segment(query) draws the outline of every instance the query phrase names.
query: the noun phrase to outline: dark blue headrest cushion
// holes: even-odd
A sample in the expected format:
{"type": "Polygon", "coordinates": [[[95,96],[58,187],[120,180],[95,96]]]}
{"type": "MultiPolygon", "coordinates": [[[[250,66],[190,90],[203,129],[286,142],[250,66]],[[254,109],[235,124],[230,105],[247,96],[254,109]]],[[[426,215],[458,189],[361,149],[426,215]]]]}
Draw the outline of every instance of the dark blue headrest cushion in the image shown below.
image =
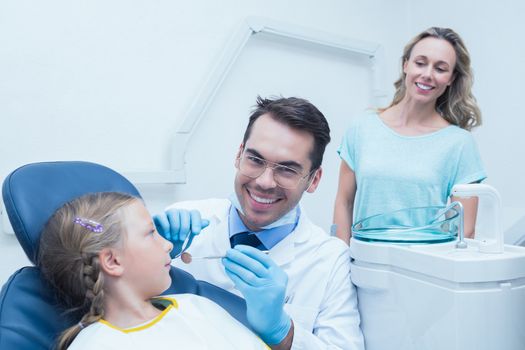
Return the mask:
{"type": "Polygon", "coordinates": [[[121,192],[140,197],[139,191],[128,180],[118,173],[104,166],[94,163],[78,161],[66,161],[62,162],[49,162],[28,164],[17,169],[7,176],[3,184],[2,194],[8,216],[17,238],[29,259],[36,265],[39,240],[40,234],[45,224],[53,213],[64,204],[84,194],[95,192],[121,192]]]}

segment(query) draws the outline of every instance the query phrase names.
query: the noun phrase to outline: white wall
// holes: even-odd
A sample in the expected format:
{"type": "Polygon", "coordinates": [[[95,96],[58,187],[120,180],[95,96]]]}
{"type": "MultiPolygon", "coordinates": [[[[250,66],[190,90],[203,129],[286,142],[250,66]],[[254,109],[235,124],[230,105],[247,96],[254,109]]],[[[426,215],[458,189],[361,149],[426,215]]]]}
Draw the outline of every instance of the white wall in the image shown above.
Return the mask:
{"type": "MultiPolygon", "coordinates": [[[[399,57],[406,40],[430,25],[451,26],[463,36],[471,52],[476,76],[475,92],[484,113],[484,125],[475,132],[491,183],[502,192],[505,208],[505,227],[519,235],[525,225],[523,199],[525,189],[520,182],[524,167],[520,155],[525,147],[524,122],[517,107],[525,68],[522,64],[525,53],[521,41],[525,28],[519,16],[525,9],[522,2],[503,0],[496,5],[483,2],[442,0],[439,4],[430,1],[344,0],[236,1],[232,0],[179,2],[169,1],[72,1],[0,0],[0,180],[18,166],[35,161],[82,159],[106,164],[120,171],[168,169],[171,137],[228,39],[246,16],[262,16],[327,32],[384,44],[386,58],[386,89],[392,94],[392,82],[398,77],[399,57]]],[[[234,156],[256,95],[297,95],[309,99],[325,113],[332,127],[332,142],[327,149],[321,186],[314,195],[305,195],[305,204],[310,215],[326,229],[330,223],[337,176],[338,161],[335,151],[348,119],[369,105],[370,73],[365,59],[342,55],[332,50],[319,51],[311,47],[262,36],[250,41],[210,107],[203,122],[193,136],[186,156],[188,184],[175,186],[161,185],[139,186],[153,212],[174,200],[227,195],[232,189],[234,156]]],[[[13,271],[27,262],[14,237],[0,232],[0,284],[13,271]]]]}
{"type": "MultiPolygon", "coordinates": [[[[327,1],[201,1],[183,2],[161,1],[150,2],[134,1],[3,1],[0,7],[0,179],[19,166],[29,162],[53,160],[87,160],[106,164],[119,171],[162,170],[169,166],[171,136],[228,39],[246,16],[261,16],[348,37],[383,43],[387,57],[397,57],[387,61],[386,82],[393,81],[397,74],[397,59],[399,49],[408,32],[404,23],[407,15],[406,2],[333,0],[327,1]]],[[[207,112],[205,119],[191,140],[187,156],[187,185],[145,185],[140,187],[152,211],[159,210],[174,199],[226,196],[232,189],[233,159],[256,95],[294,95],[311,99],[325,114],[333,127],[332,140],[325,157],[325,174],[318,193],[305,198],[305,204],[312,217],[325,227],[329,225],[337,177],[337,160],[335,149],[349,118],[368,106],[370,98],[370,72],[366,60],[330,50],[319,51],[310,45],[300,45],[284,40],[273,40],[263,36],[250,41],[207,112]]],[[[13,237],[0,232],[0,282],[5,280],[10,273],[28,262],[13,237]]]]}

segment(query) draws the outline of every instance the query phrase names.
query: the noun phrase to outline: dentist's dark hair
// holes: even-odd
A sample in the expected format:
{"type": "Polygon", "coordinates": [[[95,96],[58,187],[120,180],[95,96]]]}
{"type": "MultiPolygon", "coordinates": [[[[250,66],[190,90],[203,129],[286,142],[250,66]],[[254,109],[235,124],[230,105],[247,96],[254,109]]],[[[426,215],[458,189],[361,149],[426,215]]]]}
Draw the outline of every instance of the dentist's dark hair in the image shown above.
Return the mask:
{"type": "Polygon", "coordinates": [[[444,40],[451,44],[455,51],[456,57],[456,64],[454,68],[453,82],[437,100],[436,105],[436,110],[447,121],[464,129],[469,130],[475,127],[480,126],[482,122],[481,113],[476,100],[472,93],[473,77],[471,66],[471,62],[469,53],[462,39],[456,32],[449,28],[432,27],[417,35],[405,46],[401,62],[401,73],[400,77],[394,84],[396,91],[393,100],[388,108],[397,104],[405,97],[406,91],[405,79],[406,75],[403,71],[404,64],[409,60],[413,49],[417,43],[426,38],[434,38],[444,40]]]}
{"type": "Polygon", "coordinates": [[[122,209],[140,199],[126,194],[111,192],[104,192],[84,195],[60,207],[48,221],[42,233],[40,240],[38,264],[45,278],[56,290],[60,298],[70,310],[83,313],[82,317],[78,323],[64,331],[60,336],[57,342],[57,349],[62,350],[67,348],[82,329],[104,317],[104,276],[100,268],[99,255],[102,249],[114,246],[121,242],[124,230],[122,223],[122,209]],[[88,225],[83,225],[74,222],[77,217],[86,222],[91,221],[102,225],[101,232],[88,225]]]}
{"type": "Polygon", "coordinates": [[[312,163],[311,171],[318,169],[321,166],[326,145],[330,142],[330,129],[327,121],[323,114],[311,103],[305,99],[293,97],[286,98],[281,97],[269,99],[258,96],[244,135],[243,144],[245,144],[250,136],[253,125],[260,116],[267,114],[275,120],[288,126],[293,129],[304,131],[312,135],[314,139],[314,146],[310,153],[310,159],[312,163]]]}

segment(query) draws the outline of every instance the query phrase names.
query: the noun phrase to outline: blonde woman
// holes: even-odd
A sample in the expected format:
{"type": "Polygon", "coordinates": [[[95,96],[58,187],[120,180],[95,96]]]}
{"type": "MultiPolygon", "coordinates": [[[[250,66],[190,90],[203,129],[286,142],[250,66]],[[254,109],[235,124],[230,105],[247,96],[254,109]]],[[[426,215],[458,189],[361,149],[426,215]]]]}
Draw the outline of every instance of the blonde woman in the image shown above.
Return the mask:
{"type": "MultiPolygon", "coordinates": [[[[338,190],[335,201],[334,220],[337,236],[346,242],[350,241],[352,223],[369,216],[403,208],[447,204],[453,185],[480,182],[486,177],[474,139],[469,131],[481,124],[481,114],[471,90],[473,81],[469,54],[461,38],[452,29],[432,27],[418,35],[406,45],[402,58],[401,77],[395,82],[396,92],[390,107],[369,113],[354,120],[344,136],[338,151],[341,160],[338,190]]],[[[473,237],[477,210],[477,199],[460,199],[465,209],[465,232],[467,237],[473,237]]]]}

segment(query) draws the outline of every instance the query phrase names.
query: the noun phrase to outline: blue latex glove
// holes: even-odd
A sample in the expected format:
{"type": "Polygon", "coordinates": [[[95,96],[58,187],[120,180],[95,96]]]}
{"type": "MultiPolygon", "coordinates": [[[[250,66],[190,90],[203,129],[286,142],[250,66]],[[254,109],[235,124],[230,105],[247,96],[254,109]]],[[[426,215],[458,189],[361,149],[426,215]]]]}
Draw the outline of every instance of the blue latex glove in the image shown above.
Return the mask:
{"type": "Polygon", "coordinates": [[[199,211],[195,210],[171,209],[161,214],[154,215],[153,218],[157,231],[166,239],[170,241],[173,244],[173,248],[170,254],[173,259],[181,250],[183,243],[187,236],[191,233],[195,235],[200,233],[202,229],[203,229],[209,225],[209,220],[202,219],[199,211]]]}
{"type": "Polygon", "coordinates": [[[233,249],[229,249],[222,261],[228,275],[245,298],[247,306],[247,318],[253,329],[267,345],[279,344],[287,335],[291,326],[291,319],[283,310],[288,276],[284,271],[268,256],[255,248],[243,245],[238,245],[233,249]]]}

